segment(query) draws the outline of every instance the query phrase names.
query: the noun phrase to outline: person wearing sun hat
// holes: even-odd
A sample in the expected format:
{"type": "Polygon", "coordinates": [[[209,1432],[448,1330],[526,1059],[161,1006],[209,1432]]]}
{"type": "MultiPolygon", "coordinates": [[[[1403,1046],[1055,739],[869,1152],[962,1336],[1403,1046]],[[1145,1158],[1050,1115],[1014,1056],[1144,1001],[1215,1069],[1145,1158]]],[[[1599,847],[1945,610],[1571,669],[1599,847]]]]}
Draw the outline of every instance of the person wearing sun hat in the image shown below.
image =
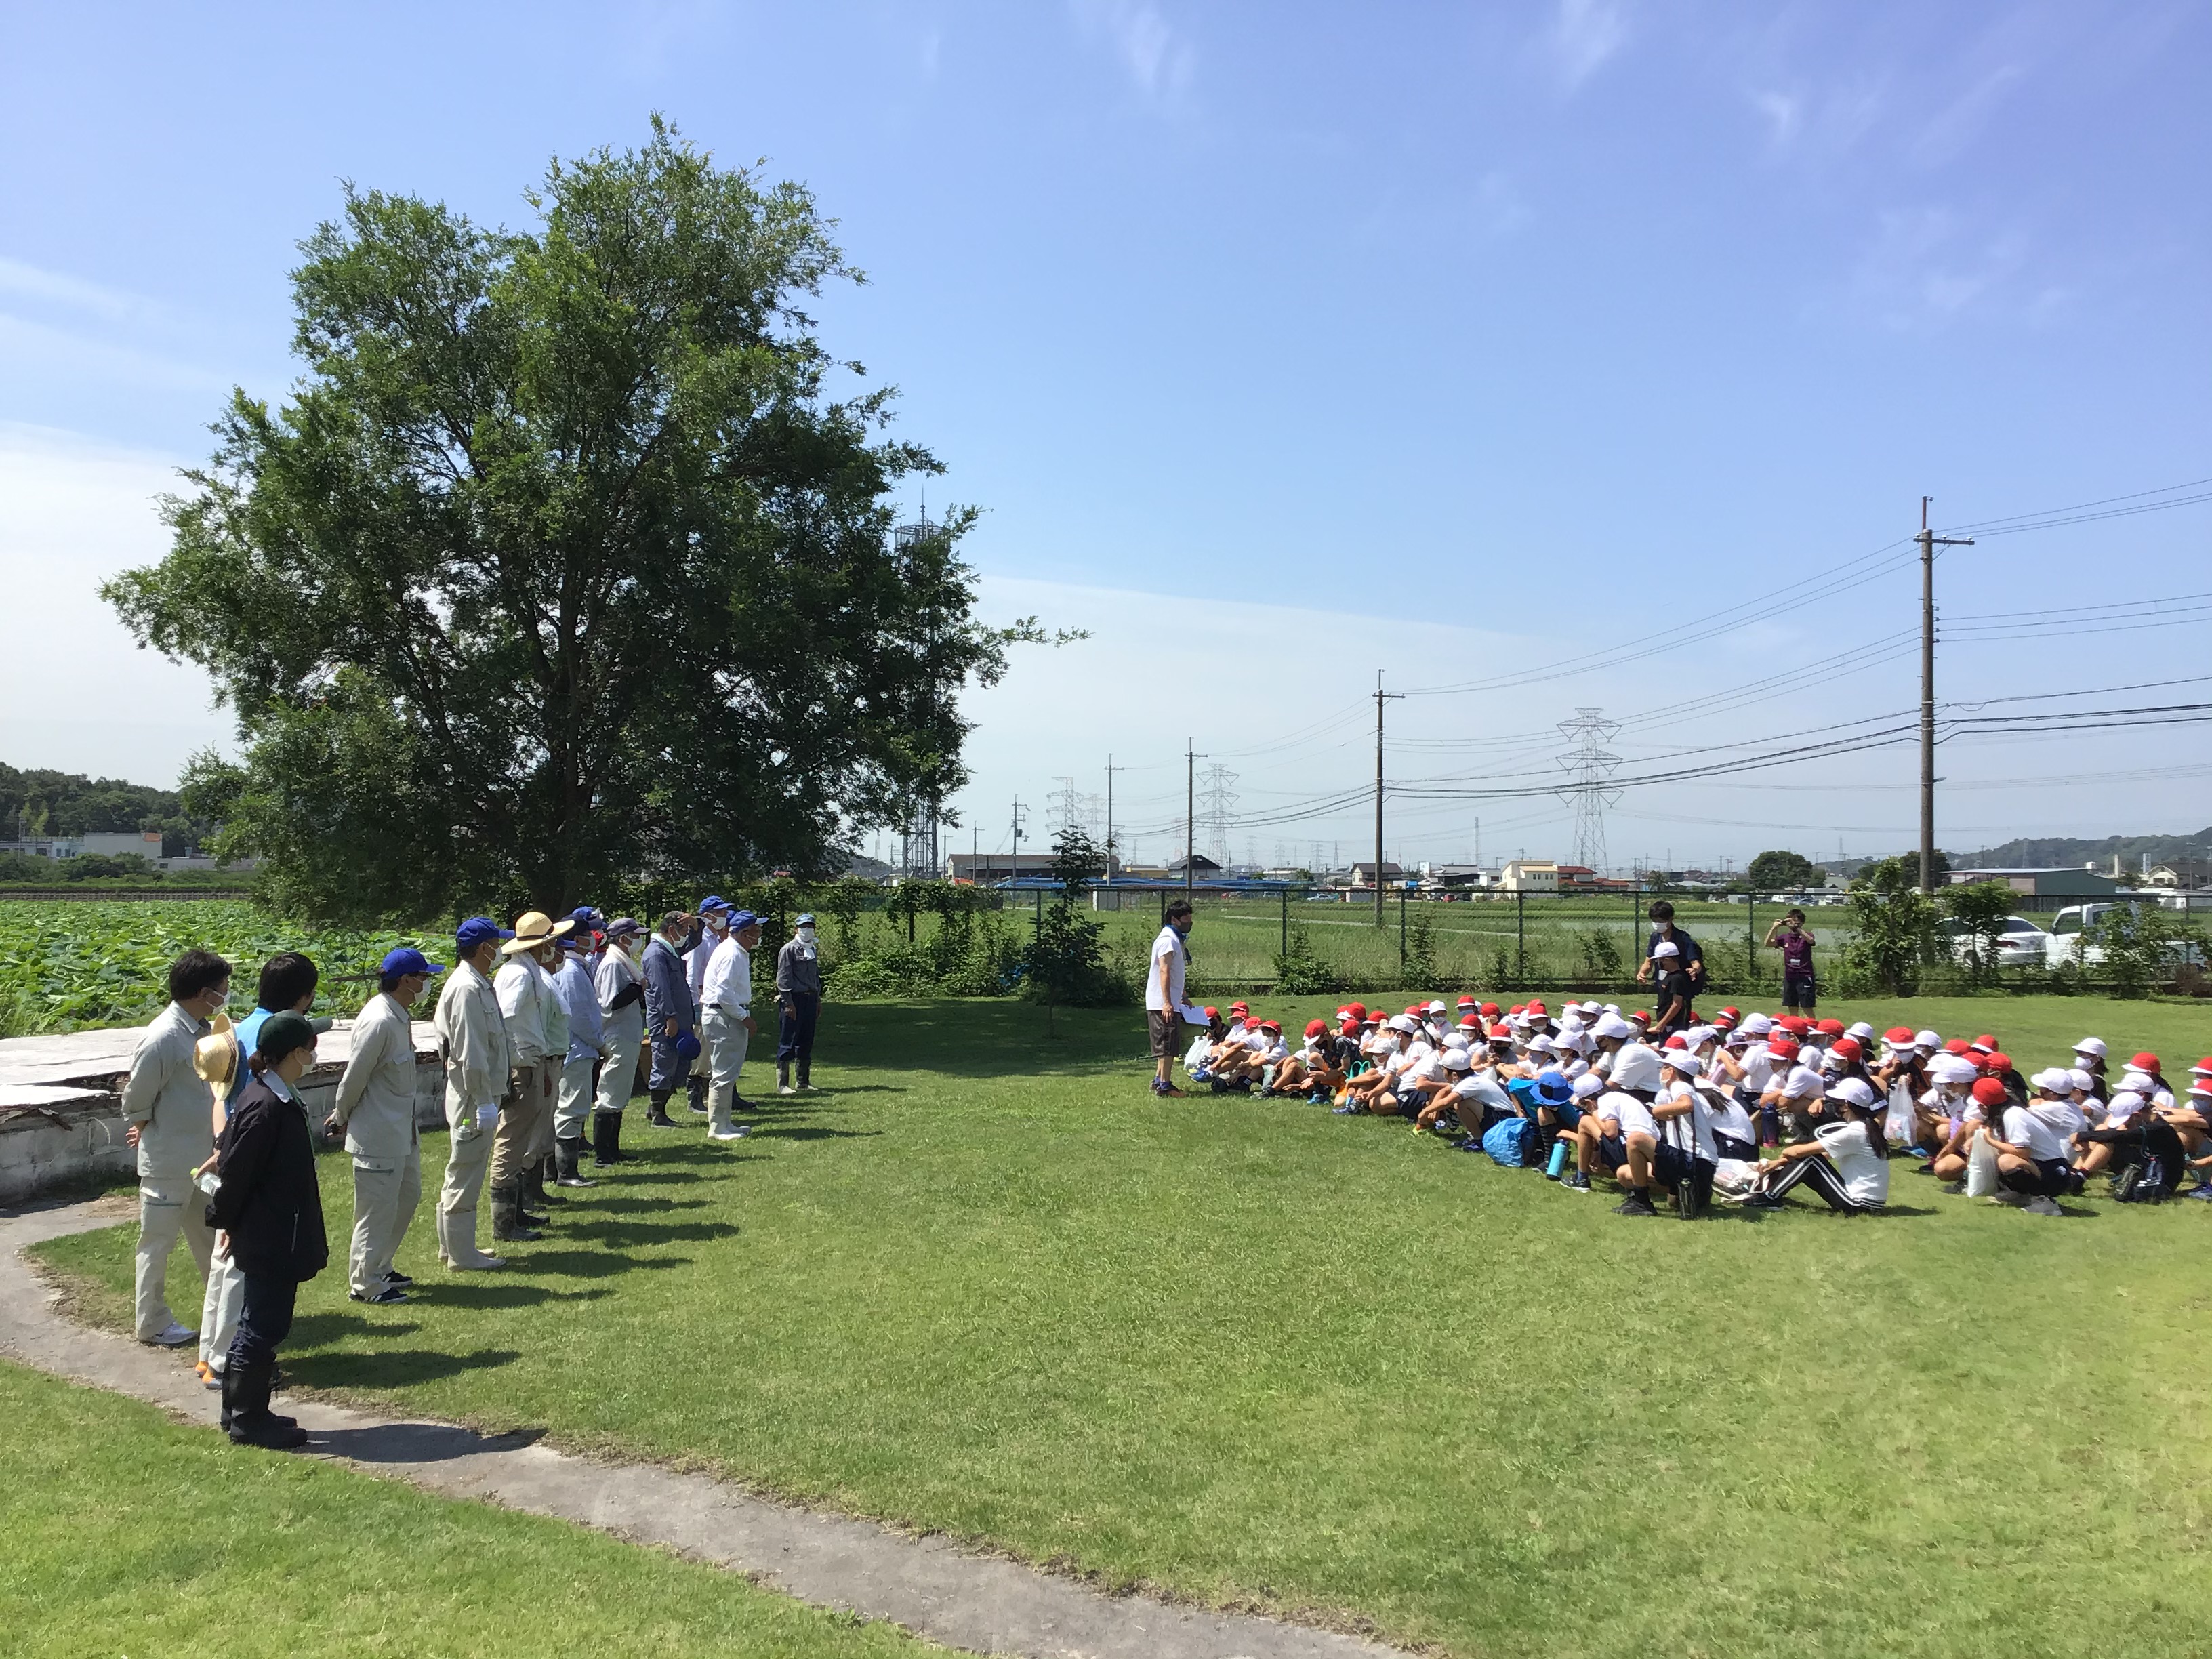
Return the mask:
{"type": "Polygon", "coordinates": [[[271,1014],[262,1024],[248,1064],[252,1077],[234,1098],[218,1150],[216,1189],[206,1207],[208,1224],[227,1235],[244,1280],[243,1309],[222,1374],[222,1424],[234,1443],[279,1449],[298,1447],[308,1438],[294,1420],[269,1411],[277,1346],[290,1332],[298,1285],[316,1276],[328,1262],[328,1250],[315,1162],[315,1134],[296,1091],[301,1078],[314,1060],[316,1035],[306,1017],[289,1011],[271,1014]]]}
{"type": "Polygon", "coordinates": [[[445,970],[410,946],[388,951],[378,967],[378,990],[357,1014],[351,1028],[351,1050],[325,1126],[326,1132],[342,1133],[353,1165],[354,1221],[349,1259],[349,1297],[377,1304],[403,1301],[409,1278],[397,1270],[395,1255],[418,1206],[422,1182],[419,1136],[414,1109],[416,1061],[411,1012],[432,978],[445,970]]]}
{"type": "Polygon", "coordinates": [[[503,1097],[508,1093],[513,1056],[502,1012],[490,977],[502,942],[514,935],[481,915],[464,921],[456,933],[456,963],[442,988],[434,1016],[445,1073],[445,1103],[450,1138],[438,1209],[440,1258],[453,1272],[504,1267],[505,1261],[481,1251],[475,1243],[477,1216],[503,1097]]]}
{"type": "Polygon", "coordinates": [[[498,947],[504,957],[494,981],[512,1050],[508,1086],[501,1106],[488,1180],[493,1200],[495,1238],[530,1240],[542,1236],[534,1231],[544,1216],[526,1209],[527,1200],[544,1201],[540,1139],[550,1139],[550,1119],[567,1045],[566,1017],[547,969],[561,951],[559,941],[574,929],[573,919],[556,922],[544,912],[531,911],[518,916],[512,935],[498,947]]]}

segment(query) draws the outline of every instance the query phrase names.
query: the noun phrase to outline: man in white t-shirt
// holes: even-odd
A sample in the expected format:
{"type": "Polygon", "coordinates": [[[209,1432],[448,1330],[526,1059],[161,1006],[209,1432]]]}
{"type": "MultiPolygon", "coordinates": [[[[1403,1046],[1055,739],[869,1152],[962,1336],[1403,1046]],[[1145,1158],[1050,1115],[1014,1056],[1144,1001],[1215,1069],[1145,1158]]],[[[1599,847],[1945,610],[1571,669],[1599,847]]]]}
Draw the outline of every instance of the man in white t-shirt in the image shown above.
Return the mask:
{"type": "Polygon", "coordinates": [[[1146,1006],[1151,1051],[1157,1066],[1152,1091],[1158,1097],[1180,1096],[1182,1092],[1173,1083],[1172,1073],[1183,1019],[1190,1017],[1185,998],[1185,979],[1188,954],[1185,941],[1192,923],[1192,906],[1187,899],[1177,898],[1168,904],[1164,924],[1153,945],[1146,977],[1146,1006]]]}

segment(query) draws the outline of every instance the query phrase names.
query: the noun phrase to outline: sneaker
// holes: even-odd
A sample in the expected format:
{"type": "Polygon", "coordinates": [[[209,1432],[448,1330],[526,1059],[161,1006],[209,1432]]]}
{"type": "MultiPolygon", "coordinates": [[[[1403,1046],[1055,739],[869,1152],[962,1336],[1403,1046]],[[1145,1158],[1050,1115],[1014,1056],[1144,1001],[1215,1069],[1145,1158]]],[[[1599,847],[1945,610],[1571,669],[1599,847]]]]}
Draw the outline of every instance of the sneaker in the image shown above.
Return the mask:
{"type": "Polygon", "coordinates": [[[1657,1212],[1646,1193],[1639,1190],[1631,1192],[1623,1201],[1613,1208],[1613,1213],[1624,1216],[1656,1216],[1657,1212]]]}
{"type": "Polygon", "coordinates": [[[797,1091],[793,1085],[787,1084],[779,1085],[777,1092],[781,1096],[787,1097],[793,1096],[797,1091]]]}
{"type": "Polygon", "coordinates": [[[223,1371],[210,1363],[204,1363],[203,1376],[204,1385],[210,1391],[220,1392],[223,1385],[223,1371]]]}
{"type": "Polygon", "coordinates": [[[1761,1192],[1754,1192],[1747,1194],[1741,1200],[1741,1206],[1747,1209],[1767,1210],[1778,1210],[1787,1206],[1784,1199],[1761,1192]]]}
{"type": "Polygon", "coordinates": [[[708,1136],[709,1139],[720,1142],[730,1142],[745,1138],[750,1133],[750,1125],[736,1127],[726,1131],[710,1129],[708,1136]]]}
{"type": "Polygon", "coordinates": [[[1904,1147],[1900,1149],[1907,1157],[1918,1160],[1928,1160],[1931,1155],[1927,1150],[1916,1145],[1904,1147]]]}
{"type": "Polygon", "coordinates": [[[197,1342],[198,1334],[196,1330],[185,1328],[173,1320],[167,1328],[154,1337],[139,1339],[146,1345],[168,1348],[176,1348],[197,1342]]]}
{"type": "Polygon", "coordinates": [[[1332,1097],[1326,1090],[1311,1091],[1307,1097],[1307,1103],[1317,1105],[1328,1103],[1332,1097]]]}
{"type": "Polygon", "coordinates": [[[383,1276],[383,1282],[388,1285],[404,1287],[410,1285],[415,1282],[411,1277],[396,1270],[389,1270],[383,1276]]]}
{"type": "Polygon", "coordinates": [[[1367,1110],[1365,1107],[1356,1103],[1347,1103],[1346,1104],[1334,1108],[1332,1115],[1366,1115],[1367,1110]]]}
{"type": "Polygon", "coordinates": [[[1942,1184],[1939,1190],[1947,1195],[1963,1195],[1966,1191],[1966,1185],[1963,1180],[1957,1180],[1942,1184]]]}
{"type": "Polygon", "coordinates": [[[2039,1216],[2054,1217],[2063,1216],[2063,1212],[2060,1206],[2051,1199],[2046,1196],[2038,1195],[2029,1199],[2021,1206],[2025,1212],[2039,1216]]]}
{"type": "Polygon", "coordinates": [[[1587,1194],[1593,1189],[1587,1174],[1577,1169],[1562,1176],[1559,1184],[1562,1189],[1581,1194],[1587,1194]]]}
{"type": "Polygon", "coordinates": [[[403,1303],[408,1300],[404,1291],[397,1286],[387,1284],[373,1293],[365,1293],[356,1291],[348,1291],[349,1299],[355,1302],[375,1304],[386,1304],[403,1303]]]}
{"type": "Polygon", "coordinates": [[[2212,1201],[2212,1184],[2201,1184],[2179,1194],[2181,1198],[2191,1198],[2212,1201]]]}

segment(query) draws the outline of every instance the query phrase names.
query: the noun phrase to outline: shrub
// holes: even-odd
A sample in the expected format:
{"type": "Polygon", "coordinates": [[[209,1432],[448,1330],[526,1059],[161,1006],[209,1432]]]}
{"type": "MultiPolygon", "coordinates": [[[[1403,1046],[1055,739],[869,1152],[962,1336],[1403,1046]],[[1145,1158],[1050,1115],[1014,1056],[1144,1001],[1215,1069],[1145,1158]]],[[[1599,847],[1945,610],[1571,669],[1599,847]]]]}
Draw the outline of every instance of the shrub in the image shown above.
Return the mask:
{"type": "Polygon", "coordinates": [[[1341,988],[1335,976],[1315,949],[1308,930],[1303,924],[1292,923],[1286,947],[1274,958],[1277,994],[1285,995],[1327,994],[1341,988]]]}

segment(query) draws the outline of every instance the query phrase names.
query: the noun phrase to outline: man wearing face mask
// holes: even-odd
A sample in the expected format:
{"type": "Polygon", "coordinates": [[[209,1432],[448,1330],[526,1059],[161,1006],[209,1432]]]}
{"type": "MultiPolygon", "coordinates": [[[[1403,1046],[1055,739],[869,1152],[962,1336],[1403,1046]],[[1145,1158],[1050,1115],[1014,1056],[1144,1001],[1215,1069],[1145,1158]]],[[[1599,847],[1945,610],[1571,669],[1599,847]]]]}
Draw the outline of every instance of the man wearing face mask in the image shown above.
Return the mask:
{"type": "Polygon", "coordinates": [[[180,955],[168,972],[169,1006],[149,1025],[139,1041],[121,1096],[128,1146],[136,1150],[139,1188],[139,1236],[136,1261],[135,1333],[143,1343],[174,1348],[195,1341],[198,1333],[174,1320],[164,1295],[168,1261],[181,1234],[204,1279],[210,1272],[214,1238],[193,1175],[213,1151],[212,1091],[194,1069],[194,1050],[228,1000],[232,966],[213,952],[195,949],[180,955]]]}
{"type": "Polygon", "coordinates": [[[735,1140],[750,1132],[732,1123],[733,1110],[748,1105],[738,1093],[738,1084],[756,1024],[750,1011],[751,991],[750,953],[760,942],[759,920],[749,910],[727,915],[725,935],[714,951],[705,975],[702,1000],[702,1021],[710,1057],[709,1099],[711,1111],[708,1138],[719,1141],[735,1140]]]}
{"type": "Polygon", "coordinates": [[[777,957],[775,984],[781,1015],[777,1059],[780,1095],[793,1093],[793,1073],[795,1063],[798,1091],[811,1092],[811,1066],[822,992],[815,917],[810,913],[797,916],[794,936],[783,945],[777,957]]]}
{"type": "Polygon", "coordinates": [[[701,1050],[693,1057],[687,1084],[690,1109],[696,1114],[707,1115],[711,1057],[705,1045],[703,1024],[707,1002],[704,993],[708,964],[714,954],[727,937],[732,907],[719,896],[709,896],[700,904],[686,963],[688,983],[694,1008],[702,1022],[701,1050]]]}
{"type": "Polygon", "coordinates": [[[545,1212],[526,1210],[526,1200],[544,1201],[540,1141],[550,1141],[550,1120],[567,1045],[567,1020],[545,964],[558,955],[559,939],[573,929],[573,921],[553,922],[545,914],[533,911],[518,917],[513,937],[499,948],[507,959],[493,981],[512,1051],[508,1091],[500,1109],[489,1171],[495,1240],[535,1240],[545,1212]]]}
{"type": "Polygon", "coordinates": [[[645,945],[644,930],[635,920],[620,916],[605,927],[605,945],[594,974],[594,988],[601,1018],[601,1045],[604,1056],[596,1086],[592,1126],[594,1164],[605,1168],[627,1160],[619,1146],[624,1109],[635,1085],[637,1064],[646,1030],[645,982],[635,952],[645,945]]]}

